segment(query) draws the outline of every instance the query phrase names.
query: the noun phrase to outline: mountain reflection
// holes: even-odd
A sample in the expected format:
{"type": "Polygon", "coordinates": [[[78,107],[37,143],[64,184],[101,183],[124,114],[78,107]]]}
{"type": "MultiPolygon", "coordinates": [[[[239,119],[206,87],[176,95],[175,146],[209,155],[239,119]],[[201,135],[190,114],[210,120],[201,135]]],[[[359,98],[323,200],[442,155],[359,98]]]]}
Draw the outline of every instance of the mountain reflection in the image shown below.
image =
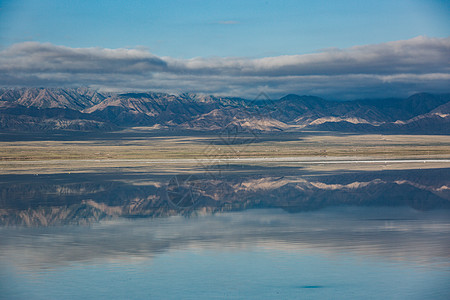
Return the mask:
{"type": "Polygon", "coordinates": [[[178,215],[188,216],[258,208],[280,208],[289,212],[298,212],[316,210],[336,206],[404,206],[423,211],[441,208],[450,208],[450,169],[370,171],[338,172],[322,174],[286,172],[284,176],[274,176],[270,174],[283,174],[279,170],[275,173],[268,169],[256,172],[234,172],[211,175],[206,173],[179,175],[173,177],[155,174],[80,174],[18,175],[0,176],[0,225],[45,226],[67,224],[90,224],[101,220],[122,217],[130,218],[163,217],[178,215]]]}

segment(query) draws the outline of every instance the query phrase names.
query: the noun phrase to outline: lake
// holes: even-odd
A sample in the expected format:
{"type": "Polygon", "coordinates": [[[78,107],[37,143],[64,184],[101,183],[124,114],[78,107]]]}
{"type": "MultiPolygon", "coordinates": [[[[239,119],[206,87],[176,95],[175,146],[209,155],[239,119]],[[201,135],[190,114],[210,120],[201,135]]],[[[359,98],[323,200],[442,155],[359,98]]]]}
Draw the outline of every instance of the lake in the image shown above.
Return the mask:
{"type": "Polygon", "coordinates": [[[208,168],[147,164],[143,162],[138,164],[78,166],[66,165],[34,171],[12,172],[0,175],[0,298],[12,299],[303,299],[450,299],[450,168],[426,164],[422,168],[378,167],[369,168],[344,165],[334,168],[319,166],[313,168],[295,164],[218,164],[208,168]]]}

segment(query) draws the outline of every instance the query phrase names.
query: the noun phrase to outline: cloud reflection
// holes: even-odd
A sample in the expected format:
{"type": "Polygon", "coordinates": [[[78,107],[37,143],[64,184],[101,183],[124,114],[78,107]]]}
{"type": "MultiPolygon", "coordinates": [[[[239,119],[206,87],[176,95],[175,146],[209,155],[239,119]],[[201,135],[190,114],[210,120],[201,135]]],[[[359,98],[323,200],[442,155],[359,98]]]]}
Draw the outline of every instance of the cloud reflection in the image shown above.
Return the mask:
{"type": "Polygon", "coordinates": [[[374,256],[392,260],[405,260],[414,261],[418,265],[431,263],[436,258],[449,258],[450,210],[418,213],[410,208],[371,208],[345,207],[298,214],[289,214],[280,210],[259,210],[200,216],[186,218],[178,216],[160,219],[142,219],[107,221],[91,226],[66,226],[62,227],[1,229],[0,258],[14,261],[20,268],[29,269],[55,267],[76,262],[86,264],[104,261],[122,261],[129,262],[149,259],[164,252],[185,249],[196,251],[211,249],[220,249],[224,251],[258,248],[281,251],[319,251],[326,254],[351,252],[360,255],[374,256]]]}

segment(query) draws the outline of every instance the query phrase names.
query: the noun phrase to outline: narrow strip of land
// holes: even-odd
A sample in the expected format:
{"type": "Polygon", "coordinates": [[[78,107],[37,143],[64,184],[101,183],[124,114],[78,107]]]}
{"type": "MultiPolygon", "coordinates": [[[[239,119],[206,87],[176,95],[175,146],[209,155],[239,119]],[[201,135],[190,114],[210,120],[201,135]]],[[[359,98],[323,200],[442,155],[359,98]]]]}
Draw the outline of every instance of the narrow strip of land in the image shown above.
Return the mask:
{"type": "Polygon", "coordinates": [[[124,163],[122,162],[131,163],[164,164],[193,164],[200,163],[205,164],[236,163],[259,162],[285,162],[311,164],[346,164],[359,163],[363,164],[380,163],[415,163],[419,162],[428,163],[450,163],[450,159],[369,159],[359,159],[339,158],[335,157],[331,158],[323,157],[324,158],[312,157],[258,157],[254,158],[237,158],[201,159],[93,159],[71,160],[56,160],[10,161],[0,161],[0,165],[22,164],[20,165],[40,164],[44,163],[49,164],[63,164],[69,162],[74,163],[78,162],[83,163],[87,163],[91,162],[96,163],[124,163]]]}
{"type": "Polygon", "coordinates": [[[353,135],[349,134],[333,135],[309,135],[301,133],[292,133],[263,134],[253,141],[249,142],[244,138],[238,139],[228,144],[212,133],[195,136],[147,136],[137,137],[131,134],[118,136],[117,139],[108,139],[101,136],[83,140],[77,140],[69,136],[62,140],[34,140],[0,141],[0,161],[25,161],[102,160],[147,160],[151,161],[174,160],[182,163],[184,158],[196,161],[204,159],[279,159],[283,161],[290,157],[302,161],[314,157],[321,161],[325,159],[329,160],[345,158],[363,160],[416,159],[450,159],[450,135],[381,135],[377,134],[353,135]]]}

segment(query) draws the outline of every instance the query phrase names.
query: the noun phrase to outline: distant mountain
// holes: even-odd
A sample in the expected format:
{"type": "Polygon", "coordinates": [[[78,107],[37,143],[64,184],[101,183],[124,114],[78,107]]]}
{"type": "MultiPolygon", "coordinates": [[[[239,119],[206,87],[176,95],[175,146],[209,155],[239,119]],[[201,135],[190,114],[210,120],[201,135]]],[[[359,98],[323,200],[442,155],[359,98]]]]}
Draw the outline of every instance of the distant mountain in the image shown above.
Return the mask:
{"type": "Polygon", "coordinates": [[[108,94],[104,95],[92,90],[86,88],[72,89],[65,89],[24,88],[20,89],[0,89],[0,101],[6,101],[15,103],[26,107],[49,108],[66,108],[76,110],[81,110],[101,102],[107,98],[108,94]]]}
{"type": "Polygon", "coordinates": [[[207,96],[192,94],[173,95],[161,93],[103,93],[85,88],[74,89],[52,88],[35,88],[7,89],[0,89],[0,129],[24,131],[73,130],[81,131],[92,130],[115,130],[126,127],[137,126],[158,126],[164,128],[202,130],[222,130],[230,126],[245,131],[316,130],[362,132],[391,132],[450,133],[450,94],[435,95],[424,93],[416,94],[403,100],[394,98],[348,101],[328,101],[318,97],[308,96],[288,95],[277,100],[253,101],[240,98],[207,96]]]}

